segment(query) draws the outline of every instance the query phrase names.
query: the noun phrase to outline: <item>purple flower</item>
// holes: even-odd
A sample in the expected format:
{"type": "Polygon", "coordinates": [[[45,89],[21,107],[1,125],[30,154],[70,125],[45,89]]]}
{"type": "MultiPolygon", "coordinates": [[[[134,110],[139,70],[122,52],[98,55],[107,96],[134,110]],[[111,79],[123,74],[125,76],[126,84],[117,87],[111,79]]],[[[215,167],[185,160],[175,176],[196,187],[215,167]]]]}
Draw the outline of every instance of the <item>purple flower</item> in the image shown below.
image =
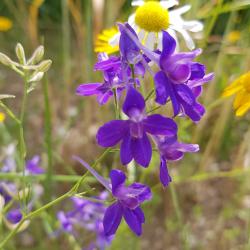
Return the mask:
{"type": "Polygon", "coordinates": [[[12,224],[16,224],[21,221],[22,217],[23,217],[20,209],[13,209],[9,211],[6,215],[6,219],[12,224]]]}
{"type": "MultiPolygon", "coordinates": [[[[67,212],[61,211],[58,212],[57,217],[61,224],[61,227],[64,232],[69,233],[78,238],[79,232],[77,231],[81,228],[91,232],[94,232],[96,236],[96,240],[91,243],[87,249],[95,249],[97,248],[103,250],[111,243],[112,237],[107,237],[104,233],[103,223],[102,223],[105,211],[106,211],[106,205],[102,203],[95,202],[87,200],[83,198],[75,197],[71,197],[72,205],[72,209],[67,212]]],[[[99,196],[94,198],[98,200],[103,201],[107,198],[108,193],[104,190],[99,196]]]]}
{"type": "Polygon", "coordinates": [[[104,232],[106,236],[110,236],[115,234],[120,224],[123,217],[130,228],[137,236],[141,235],[142,231],[142,225],[145,221],[144,214],[140,207],[141,203],[147,200],[151,200],[152,195],[149,187],[140,183],[134,183],[128,186],[125,186],[125,182],[126,178],[125,174],[119,170],[111,170],[110,175],[111,182],[105,179],[97,173],[94,169],[81,159],[75,156],[73,158],[79,162],[89,171],[93,174],[96,178],[107,190],[111,192],[116,199],[116,202],[109,206],[106,211],[103,220],[104,232]]]}
{"type": "Polygon", "coordinates": [[[151,61],[155,63],[160,67],[160,71],[155,74],[146,64],[145,66],[154,77],[156,96],[156,102],[164,106],[170,98],[175,116],[179,114],[184,114],[190,117],[195,122],[199,121],[205,112],[205,110],[201,104],[196,101],[197,97],[195,94],[195,87],[200,87],[205,83],[213,79],[213,74],[205,75],[205,69],[204,65],[192,61],[201,53],[200,49],[185,53],[175,53],[176,41],[165,31],[163,31],[163,37],[162,41],[163,45],[163,50],[153,52],[143,46],[139,41],[139,40],[132,30],[126,25],[121,25],[124,31],[138,48],[144,53],[144,57],[148,58],[147,62],[151,61]]]}
{"type": "Polygon", "coordinates": [[[109,99],[109,98],[113,96],[113,92],[116,91],[118,96],[119,96],[124,88],[123,79],[123,75],[121,62],[119,57],[113,56],[109,58],[106,54],[102,53],[103,54],[99,54],[99,61],[95,66],[95,70],[100,70],[103,72],[104,82],[102,82],[82,84],[77,87],[76,92],[79,95],[83,96],[87,96],[96,95],[97,97],[98,102],[102,105],[106,103],[109,99]]]}
{"type": "Polygon", "coordinates": [[[140,236],[142,232],[142,224],[145,223],[145,219],[144,214],[140,207],[141,203],[147,200],[151,200],[152,195],[149,187],[140,183],[134,183],[126,187],[124,183],[126,179],[125,175],[122,171],[118,170],[112,170],[110,174],[111,183],[112,187],[112,192],[113,196],[118,200],[107,208],[104,218],[103,223],[104,227],[104,231],[106,235],[111,235],[115,234],[121,222],[122,216],[130,228],[136,235],[140,236]]]}
{"type": "Polygon", "coordinates": [[[148,166],[150,162],[152,154],[152,149],[148,134],[155,135],[159,135],[174,136],[177,132],[177,125],[172,119],[166,118],[161,115],[157,114],[147,116],[145,109],[145,102],[143,96],[134,88],[130,87],[123,105],[123,112],[130,118],[127,120],[114,120],[107,123],[98,130],[97,137],[97,141],[100,146],[107,147],[112,147],[121,141],[120,155],[122,164],[126,165],[134,159],[137,163],[144,167],[148,166]]]}
{"type": "Polygon", "coordinates": [[[176,139],[177,138],[158,137],[154,137],[155,141],[157,144],[159,150],[161,163],[160,161],[160,180],[162,184],[166,187],[171,181],[171,178],[168,171],[167,165],[167,161],[177,161],[181,159],[184,155],[184,153],[189,152],[195,152],[199,151],[199,145],[195,144],[187,144],[178,142],[176,139]]]}
{"type": "Polygon", "coordinates": [[[39,164],[40,164],[40,156],[37,155],[35,156],[31,159],[26,162],[26,169],[28,173],[34,175],[39,174],[43,174],[45,172],[44,169],[41,168],[39,164]]]}
{"type": "Polygon", "coordinates": [[[155,82],[156,96],[156,102],[162,105],[166,104],[167,100],[170,98],[173,108],[174,116],[178,115],[179,113],[183,113],[190,117],[195,122],[199,121],[205,112],[205,110],[201,104],[196,101],[196,97],[194,91],[194,87],[200,86],[206,82],[212,80],[214,74],[205,75],[205,66],[201,64],[191,61],[201,53],[200,49],[195,50],[191,52],[183,53],[174,53],[176,46],[176,41],[167,32],[163,31],[163,49],[160,55],[159,61],[159,65],[161,69],[154,77],[155,82]]]}

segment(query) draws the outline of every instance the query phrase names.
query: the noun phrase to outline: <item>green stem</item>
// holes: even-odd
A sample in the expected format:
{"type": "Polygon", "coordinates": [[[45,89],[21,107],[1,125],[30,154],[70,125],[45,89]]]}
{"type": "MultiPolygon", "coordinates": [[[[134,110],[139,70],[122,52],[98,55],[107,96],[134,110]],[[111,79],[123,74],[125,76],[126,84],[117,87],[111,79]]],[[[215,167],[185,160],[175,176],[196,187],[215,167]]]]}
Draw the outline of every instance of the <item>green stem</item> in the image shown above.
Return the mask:
{"type": "Polygon", "coordinates": [[[52,137],[51,128],[52,130],[51,121],[51,114],[49,96],[48,85],[48,81],[47,77],[45,77],[43,83],[43,89],[45,108],[45,145],[47,152],[47,159],[48,163],[47,165],[48,167],[46,173],[46,190],[47,200],[51,200],[52,182],[52,177],[53,171],[52,166],[53,162],[52,145],[52,137]]]}
{"type": "Polygon", "coordinates": [[[115,111],[115,115],[116,119],[119,119],[120,118],[119,105],[117,96],[117,92],[116,89],[113,89],[114,101],[115,111]]]}
{"type": "MultiPolygon", "coordinates": [[[[24,124],[25,110],[27,105],[28,85],[28,77],[27,73],[26,73],[23,79],[24,79],[24,86],[23,97],[22,101],[20,114],[19,133],[19,147],[20,163],[20,167],[22,171],[22,177],[23,189],[25,189],[26,185],[25,173],[25,169],[26,161],[25,162],[26,156],[26,146],[24,136],[24,124]]],[[[23,202],[24,204],[24,208],[26,211],[26,200],[25,197],[23,202]]]]}

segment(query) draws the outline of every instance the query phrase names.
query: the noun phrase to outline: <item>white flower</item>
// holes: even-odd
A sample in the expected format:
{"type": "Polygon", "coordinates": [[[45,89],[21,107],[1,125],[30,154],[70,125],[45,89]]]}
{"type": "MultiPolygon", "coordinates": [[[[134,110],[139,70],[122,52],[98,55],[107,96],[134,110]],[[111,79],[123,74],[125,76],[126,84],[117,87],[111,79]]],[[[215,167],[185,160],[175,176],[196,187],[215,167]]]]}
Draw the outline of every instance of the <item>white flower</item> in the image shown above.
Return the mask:
{"type": "MultiPolygon", "coordinates": [[[[179,46],[178,43],[177,34],[180,33],[183,37],[188,48],[191,50],[195,48],[195,45],[192,38],[189,33],[190,32],[194,33],[199,32],[203,30],[203,25],[201,22],[194,20],[190,21],[186,21],[182,18],[182,14],[186,13],[191,7],[190,5],[186,5],[180,8],[172,10],[167,10],[170,8],[178,4],[178,1],[174,0],[170,0],[152,1],[134,0],[132,2],[132,6],[137,6],[136,12],[129,17],[128,22],[138,35],[139,39],[144,45],[150,49],[156,48],[161,49],[162,30],[166,30],[170,35],[174,37],[177,42],[177,51],[179,46]]],[[[116,47],[119,43],[120,34],[118,33],[109,39],[109,44],[116,47]]]]}

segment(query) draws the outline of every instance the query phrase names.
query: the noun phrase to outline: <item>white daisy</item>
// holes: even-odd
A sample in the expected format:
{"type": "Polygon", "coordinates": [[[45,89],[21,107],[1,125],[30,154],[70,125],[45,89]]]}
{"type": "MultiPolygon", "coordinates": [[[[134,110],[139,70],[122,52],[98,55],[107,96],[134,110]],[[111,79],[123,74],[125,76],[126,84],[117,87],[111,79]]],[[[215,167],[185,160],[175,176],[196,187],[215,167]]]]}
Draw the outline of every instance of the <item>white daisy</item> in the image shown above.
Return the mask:
{"type": "MultiPolygon", "coordinates": [[[[137,6],[136,12],[129,17],[128,22],[136,32],[140,40],[144,45],[150,49],[158,48],[161,49],[162,30],[165,30],[170,33],[170,35],[174,37],[178,44],[177,33],[180,33],[183,37],[188,48],[191,50],[195,48],[195,45],[192,38],[188,32],[199,32],[203,30],[203,25],[201,22],[194,20],[190,21],[186,21],[182,18],[182,14],[186,13],[191,7],[190,5],[186,5],[180,8],[172,10],[167,10],[170,8],[178,4],[177,0],[146,1],[140,0],[132,0],[132,6],[137,6]]],[[[108,40],[110,46],[116,46],[119,44],[119,40],[120,34],[118,33],[108,40]]]]}

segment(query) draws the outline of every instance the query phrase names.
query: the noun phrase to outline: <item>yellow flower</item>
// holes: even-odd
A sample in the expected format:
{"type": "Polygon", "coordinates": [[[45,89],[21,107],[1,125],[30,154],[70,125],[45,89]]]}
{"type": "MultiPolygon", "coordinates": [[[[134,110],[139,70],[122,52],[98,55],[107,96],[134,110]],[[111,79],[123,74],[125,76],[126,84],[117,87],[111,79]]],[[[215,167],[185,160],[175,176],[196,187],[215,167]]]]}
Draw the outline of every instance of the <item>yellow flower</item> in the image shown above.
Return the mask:
{"type": "Polygon", "coordinates": [[[115,27],[111,27],[113,28],[103,30],[101,34],[98,35],[97,40],[95,44],[95,52],[99,53],[100,52],[105,52],[108,54],[114,53],[118,51],[119,50],[118,46],[114,46],[110,45],[110,40],[115,36],[113,35],[119,34],[118,31],[119,30],[115,27]]]}
{"type": "Polygon", "coordinates": [[[224,97],[226,97],[236,94],[235,100],[233,105],[236,113],[236,116],[243,116],[250,108],[250,71],[245,74],[241,76],[237,79],[225,89],[222,95],[224,97]]]}
{"type": "Polygon", "coordinates": [[[235,31],[231,31],[227,36],[227,40],[232,43],[235,43],[240,39],[241,35],[240,31],[234,30],[235,31]]]}
{"type": "Polygon", "coordinates": [[[5,114],[1,112],[0,113],[0,123],[4,122],[5,118],[5,114]]]}
{"type": "Polygon", "coordinates": [[[11,29],[13,25],[12,21],[8,18],[3,16],[0,16],[0,32],[5,32],[11,29]]]}

